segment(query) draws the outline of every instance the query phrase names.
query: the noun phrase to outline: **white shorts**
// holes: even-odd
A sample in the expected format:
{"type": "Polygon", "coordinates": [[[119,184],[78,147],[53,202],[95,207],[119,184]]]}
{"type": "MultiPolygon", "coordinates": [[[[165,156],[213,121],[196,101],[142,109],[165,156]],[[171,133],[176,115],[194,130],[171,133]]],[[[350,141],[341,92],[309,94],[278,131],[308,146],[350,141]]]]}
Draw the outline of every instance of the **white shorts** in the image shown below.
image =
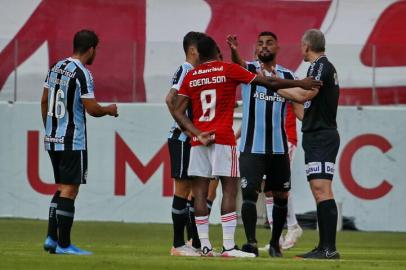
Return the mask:
{"type": "Polygon", "coordinates": [[[213,144],[209,146],[192,146],[191,148],[189,165],[188,172],[188,176],[195,176],[211,178],[222,176],[235,177],[239,177],[239,166],[238,159],[239,153],[236,148],[236,146],[217,144],[213,144]]]}

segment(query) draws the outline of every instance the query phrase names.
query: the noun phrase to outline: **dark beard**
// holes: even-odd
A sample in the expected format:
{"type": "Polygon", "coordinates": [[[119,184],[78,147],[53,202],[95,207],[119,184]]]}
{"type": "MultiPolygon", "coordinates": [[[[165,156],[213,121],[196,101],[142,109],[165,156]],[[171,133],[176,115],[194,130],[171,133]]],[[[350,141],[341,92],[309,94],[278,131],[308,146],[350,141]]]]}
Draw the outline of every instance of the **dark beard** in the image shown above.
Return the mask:
{"type": "Polygon", "coordinates": [[[259,60],[264,63],[272,62],[275,58],[275,54],[270,54],[272,53],[265,55],[263,55],[259,54],[258,57],[259,60]]]}

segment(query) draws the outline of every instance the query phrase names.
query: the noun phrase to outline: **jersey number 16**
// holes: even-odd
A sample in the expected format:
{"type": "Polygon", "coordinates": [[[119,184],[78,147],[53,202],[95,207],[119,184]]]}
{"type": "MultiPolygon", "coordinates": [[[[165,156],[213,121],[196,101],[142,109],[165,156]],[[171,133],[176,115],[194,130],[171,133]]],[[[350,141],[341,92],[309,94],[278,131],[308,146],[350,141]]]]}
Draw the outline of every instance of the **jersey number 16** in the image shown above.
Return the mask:
{"type": "Polygon", "coordinates": [[[48,112],[47,114],[52,117],[54,115],[53,111],[55,111],[55,117],[59,119],[63,118],[64,117],[66,112],[64,100],[65,96],[65,93],[60,89],[56,91],[56,98],[55,95],[55,90],[52,86],[52,88],[50,88],[50,92],[48,112]]]}

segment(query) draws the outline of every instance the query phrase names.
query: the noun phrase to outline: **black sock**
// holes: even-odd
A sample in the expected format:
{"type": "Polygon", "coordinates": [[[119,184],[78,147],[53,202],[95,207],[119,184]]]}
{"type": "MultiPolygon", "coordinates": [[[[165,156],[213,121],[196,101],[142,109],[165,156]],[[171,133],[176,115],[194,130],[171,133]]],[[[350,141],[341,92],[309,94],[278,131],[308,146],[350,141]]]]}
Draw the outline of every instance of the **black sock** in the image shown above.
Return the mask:
{"type": "Polygon", "coordinates": [[[247,240],[248,243],[257,243],[256,236],[257,211],[256,206],[256,202],[247,200],[244,200],[242,205],[241,212],[245,233],[247,240]]]}
{"type": "Polygon", "coordinates": [[[318,248],[322,248],[324,243],[325,227],[323,221],[323,219],[321,217],[321,212],[319,211],[319,207],[317,203],[317,224],[318,228],[319,238],[318,248]]]}
{"type": "Polygon", "coordinates": [[[283,230],[283,228],[286,222],[287,212],[287,199],[275,198],[274,196],[274,205],[272,213],[273,220],[272,237],[270,243],[273,247],[279,247],[279,240],[283,230]]]}
{"type": "Polygon", "coordinates": [[[192,227],[190,223],[191,222],[190,218],[190,214],[191,202],[189,199],[187,202],[186,209],[187,207],[187,219],[186,230],[187,240],[189,240],[193,238],[192,229],[192,227]]]}
{"type": "Polygon", "coordinates": [[[175,195],[173,198],[172,209],[173,232],[174,233],[173,238],[173,246],[176,248],[184,245],[185,244],[184,235],[184,230],[187,223],[187,208],[186,210],[187,199],[182,198],[175,195]]]}
{"type": "Polygon", "coordinates": [[[209,217],[211,212],[211,211],[213,203],[214,202],[207,199],[206,201],[207,201],[208,215],[209,217]]]}
{"type": "Polygon", "coordinates": [[[47,235],[55,241],[57,241],[58,240],[57,229],[58,228],[56,214],[56,210],[58,203],[59,199],[60,191],[56,191],[56,192],[51,200],[50,206],[49,209],[48,231],[47,235]]]}
{"type": "Polygon", "coordinates": [[[58,243],[61,247],[65,248],[69,246],[71,243],[70,237],[72,225],[73,224],[75,208],[74,205],[74,200],[72,199],[67,198],[63,197],[59,197],[58,203],[56,211],[58,227],[59,231],[58,243]]]}
{"type": "Polygon", "coordinates": [[[331,200],[327,200],[317,203],[317,211],[319,220],[319,232],[320,238],[319,247],[326,249],[332,250],[336,250],[336,239],[337,217],[337,207],[334,199],[329,199],[331,200]]]}
{"type": "Polygon", "coordinates": [[[200,249],[201,247],[201,243],[199,238],[195,221],[194,206],[194,199],[192,196],[190,203],[191,205],[189,209],[189,223],[192,241],[192,246],[197,249],[200,249]]]}

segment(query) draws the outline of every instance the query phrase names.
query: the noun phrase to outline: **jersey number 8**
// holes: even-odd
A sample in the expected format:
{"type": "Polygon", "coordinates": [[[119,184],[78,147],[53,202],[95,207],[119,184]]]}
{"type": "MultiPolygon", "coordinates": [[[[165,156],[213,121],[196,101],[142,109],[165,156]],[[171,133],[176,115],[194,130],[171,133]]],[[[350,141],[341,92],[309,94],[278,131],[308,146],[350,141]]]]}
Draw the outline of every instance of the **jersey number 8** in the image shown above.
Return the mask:
{"type": "Polygon", "coordinates": [[[64,117],[66,112],[64,100],[65,96],[64,92],[60,89],[56,92],[56,99],[55,96],[55,90],[54,88],[50,88],[51,93],[50,94],[50,102],[49,106],[48,115],[52,117],[54,115],[53,111],[55,111],[55,117],[59,119],[63,118],[64,117]]]}
{"type": "Polygon", "coordinates": [[[202,108],[202,114],[200,118],[199,119],[200,122],[206,122],[211,121],[215,117],[216,99],[216,90],[214,89],[209,89],[201,92],[200,96],[202,108]]]}

